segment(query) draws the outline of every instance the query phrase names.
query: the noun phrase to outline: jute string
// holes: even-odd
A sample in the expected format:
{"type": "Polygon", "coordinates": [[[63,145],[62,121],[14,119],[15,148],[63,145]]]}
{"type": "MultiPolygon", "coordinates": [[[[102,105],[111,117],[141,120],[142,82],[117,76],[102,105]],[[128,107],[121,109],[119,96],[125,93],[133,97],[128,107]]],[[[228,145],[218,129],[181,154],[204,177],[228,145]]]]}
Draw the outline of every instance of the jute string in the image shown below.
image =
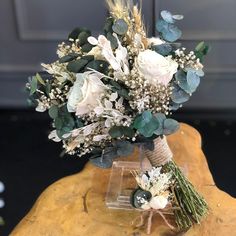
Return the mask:
{"type": "Polygon", "coordinates": [[[172,159],[173,155],[172,151],[170,149],[165,136],[162,138],[158,137],[158,138],[154,140],[154,149],[153,151],[147,150],[145,150],[145,154],[146,156],[149,160],[152,165],[152,166],[156,167],[164,165],[172,159]]]}

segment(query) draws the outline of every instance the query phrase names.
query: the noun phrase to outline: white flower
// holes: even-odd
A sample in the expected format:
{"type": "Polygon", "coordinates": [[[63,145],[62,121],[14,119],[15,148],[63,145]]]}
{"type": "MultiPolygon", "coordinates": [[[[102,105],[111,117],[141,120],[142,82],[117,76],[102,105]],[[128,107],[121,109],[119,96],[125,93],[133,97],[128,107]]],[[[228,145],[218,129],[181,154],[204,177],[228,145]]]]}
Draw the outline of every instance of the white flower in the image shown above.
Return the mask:
{"type": "Polygon", "coordinates": [[[45,112],[48,108],[48,106],[43,103],[39,100],[37,98],[37,103],[38,103],[36,108],[34,109],[38,112],[45,112]]]}
{"type": "Polygon", "coordinates": [[[106,134],[103,134],[105,135],[97,135],[93,137],[93,141],[98,142],[102,141],[104,139],[108,139],[106,138],[110,135],[106,134]]]}
{"type": "Polygon", "coordinates": [[[167,206],[168,202],[168,201],[167,197],[161,196],[156,196],[152,198],[149,203],[150,207],[154,209],[163,209],[167,206]]]}
{"type": "Polygon", "coordinates": [[[76,112],[77,117],[78,116],[86,114],[90,112],[96,107],[98,106],[101,96],[105,91],[105,90],[109,88],[101,81],[102,75],[94,72],[86,72],[82,74],[80,73],[76,75],[76,80],[73,86],[69,91],[67,107],[69,112],[76,112]]]}
{"type": "Polygon", "coordinates": [[[146,50],[144,51],[139,53],[137,60],[137,64],[139,71],[150,84],[156,85],[160,83],[164,84],[165,86],[170,82],[173,77],[173,75],[177,72],[178,64],[169,57],[165,57],[151,50],[146,50]]]}
{"type": "Polygon", "coordinates": [[[154,45],[160,45],[165,43],[166,42],[157,37],[151,37],[153,38],[148,38],[148,44],[149,46],[154,45]]]}
{"type": "Polygon", "coordinates": [[[0,208],[3,208],[5,204],[4,200],[2,199],[0,199],[0,208]]]}
{"type": "Polygon", "coordinates": [[[93,45],[98,46],[101,50],[101,54],[109,63],[114,70],[115,71],[118,73],[122,73],[127,74],[129,73],[128,60],[128,53],[126,48],[122,46],[116,34],[113,34],[116,39],[117,39],[118,47],[115,51],[115,55],[113,52],[110,41],[103,35],[99,35],[98,39],[95,38],[91,36],[88,38],[88,42],[93,45]]]}
{"type": "Polygon", "coordinates": [[[151,207],[149,203],[147,202],[148,203],[145,203],[140,207],[144,210],[149,210],[151,207]]]}
{"type": "Polygon", "coordinates": [[[54,130],[52,131],[51,131],[48,137],[50,139],[54,141],[55,142],[59,142],[62,140],[58,137],[57,132],[58,131],[54,130]]]}
{"type": "Polygon", "coordinates": [[[2,193],[3,192],[5,188],[3,183],[0,181],[0,193],[2,193]]]}

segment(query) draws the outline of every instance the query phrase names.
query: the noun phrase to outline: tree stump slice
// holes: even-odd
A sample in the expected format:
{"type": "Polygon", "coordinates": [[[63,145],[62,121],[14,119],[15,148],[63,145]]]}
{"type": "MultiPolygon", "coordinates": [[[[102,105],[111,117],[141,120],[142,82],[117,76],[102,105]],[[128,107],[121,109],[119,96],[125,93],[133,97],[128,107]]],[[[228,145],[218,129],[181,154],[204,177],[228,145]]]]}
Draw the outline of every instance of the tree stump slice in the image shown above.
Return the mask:
{"type": "MultiPolygon", "coordinates": [[[[100,169],[95,167],[88,163],[82,172],[77,174],[61,179],[50,186],[43,192],[27,215],[23,218],[10,235],[13,236],[115,236],[146,236],[146,228],[135,228],[132,221],[141,214],[137,211],[112,210],[105,207],[105,196],[110,174],[110,169],[100,169]]],[[[216,187],[208,166],[206,159],[201,149],[201,138],[199,133],[193,128],[185,124],[181,124],[180,130],[176,133],[168,137],[168,142],[174,155],[174,158],[178,165],[187,169],[188,177],[200,193],[205,197],[209,204],[210,208],[209,214],[201,225],[197,225],[184,234],[177,234],[169,229],[158,215],[154,215],[151,235],[160,236],[172,236],[176,235],[197,236],[219,236],[228,235],[232,236],[236,235],[236,200],[216,187]]],[[[129,158],[123,158],[126,160],[137,160],[137,151],[129,158]]]]}

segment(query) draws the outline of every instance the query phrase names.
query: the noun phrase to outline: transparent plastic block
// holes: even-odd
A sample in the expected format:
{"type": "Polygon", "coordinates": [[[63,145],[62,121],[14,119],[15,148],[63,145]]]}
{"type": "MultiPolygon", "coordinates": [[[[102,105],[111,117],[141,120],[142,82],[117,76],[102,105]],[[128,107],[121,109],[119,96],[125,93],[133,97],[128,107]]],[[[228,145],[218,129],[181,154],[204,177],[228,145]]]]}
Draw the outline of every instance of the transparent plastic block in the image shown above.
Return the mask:
{"type": "Polygon", "coordinates": [[[108,208],[117,209],[131,210],[135,209],[131,206],[130,201],[130,197],[133,190],[136,189],[137,185],[136,181],[134,177],[131,172],[135,170],[138,171],[142,170],[143,171],[147,170],[151,168],[151,165],[147,162],[142,162],[142,167],[140,163],[141,162],[132,162],[118,161],[114,161],[113,164],[112,168],[108,187],[105,201],[108,208]]]}
{"type": "MultiPolygon", "coordinates": [[[[149,162],[145,158],[143,162],[142,160],[142,166],[141,166],[140,162],[135,162],[117,161],[113,162],[110,178],[107,190],[105,201],[108,208],[115,209],[130,210],[134,210],[130,202],[130,197],[132,192],[137,188],[137,184],[135,179],[131,172],[135,170],[136,171],[140,172],[141,171],[143,172],[151,169],[152,168],[149,162]]],[[[188,166],[186,165],[181,167],[180,168],[186,177],[188,176],[188,166]]]]}

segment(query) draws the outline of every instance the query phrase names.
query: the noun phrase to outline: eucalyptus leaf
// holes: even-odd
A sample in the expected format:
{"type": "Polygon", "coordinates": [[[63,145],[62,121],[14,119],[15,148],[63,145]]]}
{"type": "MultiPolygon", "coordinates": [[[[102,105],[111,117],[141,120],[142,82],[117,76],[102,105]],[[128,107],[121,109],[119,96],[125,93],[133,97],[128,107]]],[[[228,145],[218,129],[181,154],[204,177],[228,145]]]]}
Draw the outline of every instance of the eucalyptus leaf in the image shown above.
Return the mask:
{"type": "Polygon", "coordinates": [[[146,201],[150,201],[151,197],[152,199],[152,194],[148,191],[140,189],[142,188],[137,188],[139,189],[134,190],[131,195],[130,200],[131,205],[136,208],[142,208],[140,207],[144,204],[143,203],[141,200],[141,199],[145,199],[146,201]]]}
{"type": "Polygon", "coordinates": [[[165,22],[166,20],[167,23],[171,23],[171,24],[175,23],[175,21],[172,16],[172,15],[169,11],[165,10],[161,11],[161,16],[165,22]]]}
{"type": "Polygon", "coordinates": [[[59,59],[59,63],[66,63],[74,60],[80,55],[76,53],[71,53],[69,54],[64,56],[59,59]]]}
{"type": "Polygon", "coordinates": [[[31,81],[30,84],[30,95],[32,95],[36,92],[38,84],[38,80],[37,80],[36,76],[33,76],[31,81]]]}
{"type": "Polygon", "coordinates": [[[166,119],[166,118],[165,114],[161,113],[157,113],[156,115],[155,113],[155,116],[157,119],[159,123],[159,127],[156,129],[154,133],[159,136],[159,135],[163,135],[164,131],[164,122],[166,119]]]}
{"type": "Polygon", "coordinates": [[[124,35],[128,30],[128,25],[124,19],[119,19],[117,20],[116,20],[112,27],[112,30],[119,35],[124,35]]]}
{"type": "Polygon", "coordinates": [[[94,61],[90,61],[86,66],[86,69],[93,69],[104,74],[107,74],[109,64],[105,61],[101,60],[92,60],[94,61]]]}
{"type": "Polygon", "coordinates": [[[160,125],[156,117],[152,117],[152,119],[141,128],[138,129],[139,133],[146,137],[151,137],[159,127],[160,125]]]}
{"type": "Polygon", "coordinates": [[[69,62],[67,66],[68,71],[76,73],[78,73],[87,65],[88,61],[88,60],[83,59],[79,59],[79,60],[69,62]]]}
{"type": "Polygon", "coordinates": [[[172,24],[169,24],[168,27],[161,32],[162,34],[163,39],[170,42],[174,42],[179,39],[182,35],[182,33],[180,29],[176,26],[172,24]]]}
{"type": "Polygon", "coordinates": [[[123,126],[113,126],[109,131],[109,135],[113,138],[116,138],[124,136],[123,135],[123,126]]]}
{"type": "Polygon", "coordinates": [[[105,168],[103,169],[110,168],[112,167],[113,159],[107,158],[105,158],[102,156],[95,158],[90,158],[89,161],[94,165],[100,168],[105,168]]]}
{"type": "Polygon", "coordinates": [[[161,33],[163,30],[166,30],[166,27],[167,29],[169,24],[165,21],[161,19],[157,21],[156,26],[157,31],[161,33]]]}
{"type": "Polygon", "coordinates": [[[87,44],[84,44],[81,48],[82,51],[86,53],[90,52],[92,49],[93,47],[94,46],[89,43],[85,43],[87,44]]]}
{"type": "Polygon", "coordinates": [[[129,137],[130,137],[130,138],[134,136],[135,132],[134,130],[129,127],[121,126],[114,126],[109,130],[109,134],[112,138],[116,138],[124,136],[129,137]]]}
{"type": "Polygon", "coordinates": [[[183,70],[179,70],[175,75],[176,80],[180,88],[182,88],[186,93],[191,94],[193,91],[191,87],[189,85],[187,80],[187,76],[185,72],[183,70]]]}
{"type": "Polygon", "coordinates": [[[116,37],[113,36],[111,32],[108,32],[106,36],[109,41],[110,41],[112,49],[116,49],[118,47],[118,43],[116,37]]]}
{"type": "Polygon", "coordinates": [[[189,100],[190,96],[188,93],[187,93],[181,88],[177,85],[174,85],[174,89],[172,90],[171,99],[174,102],[178,104],[180,104],[185,102],[189,100]]]}
{"type": "Polygon", "coordinates": [[[134,144],[133,146],[130,142],[126,141],[118,140],[114,143],[114,145],[117,149],[117,155],[120,156],[127,156],[133,153],[134,149],[134,144]]]}
{"type": "Polygon", "coordinates": [[[181,104],[174,103],[173,101],[172,101],[169,108],[170,108],[170,110],[174,111],[178,110],[181,106],[181,104]]]}
{"type": "Polygon", "coordinates": [[[163,133],[164,135],[168,135],[173,133],[177,131],[179,128],[179,124],[176,120],[172,119],[166,119],[164,122],[163,133]]]}
{"type": "Polygon", "coordinates": [[[175,20],[180,20],[184,19],[184,16],[182,15],[172,15],[172,18],[175,20]]]}
{"type": "Polygon", "coordinates": [[[48,81],[45,86],[45,91],[48,96],[49,96],[49,95],[51,91],[51,85],[48,81]]]}
{"type": "Polygon", "coordinates": [[[171,24],[163,20],[159,20],[156,25],[157,32],[158,31],[161,35],[161,37],[165,40],[169,42],[174,42],[180,38],[182,34],[181,30],[176,26],[173,24],[171,24]]]}
{"type": "Polygon", "coordinates": [[[76,40],[77,39],[79,34],[81,33],[81,29],[80,28],[76,28],[69,34],[68,39],[71,39],[76,40]]]}
{"type": "Polygon", "coordinates": [[[106,19],[106,22],[104,28],[103,28],[105,33],[107,34],[109,31],[110,33],[114,30],[112,30],[113,22],[114,22],[112,17],[110,17],[106,19]]]}
{"type": "Polygon", "coordinates": [[[49,115],[52,119],[56,119],[58,116],[58,107],[55,105],[54,105],[50,107],[48,111],[49,115]]]}
{"type": "Polygon", "coordinates": [[[88,43],[87,38],[92,35],[90,34],[92,33],[84,31],[82,32],[78,35],[79,43],[81,46],[87,43],[88,43]]]}
{"type": "Polygon", "coordinates": [[[187,74],[187,82],[192,92],[195,92],[200,83],[200,77],[195,73],[197,72],[192,71],[188,71],[187,74]]]}
{"type": "Polygon", "coordinates": [[[166,43],[158,45],[153,45],[152,48],[153,50],[162,55],[165,56],[169,55],[172,51],[172,46],[170,44],[166,43]]]}

